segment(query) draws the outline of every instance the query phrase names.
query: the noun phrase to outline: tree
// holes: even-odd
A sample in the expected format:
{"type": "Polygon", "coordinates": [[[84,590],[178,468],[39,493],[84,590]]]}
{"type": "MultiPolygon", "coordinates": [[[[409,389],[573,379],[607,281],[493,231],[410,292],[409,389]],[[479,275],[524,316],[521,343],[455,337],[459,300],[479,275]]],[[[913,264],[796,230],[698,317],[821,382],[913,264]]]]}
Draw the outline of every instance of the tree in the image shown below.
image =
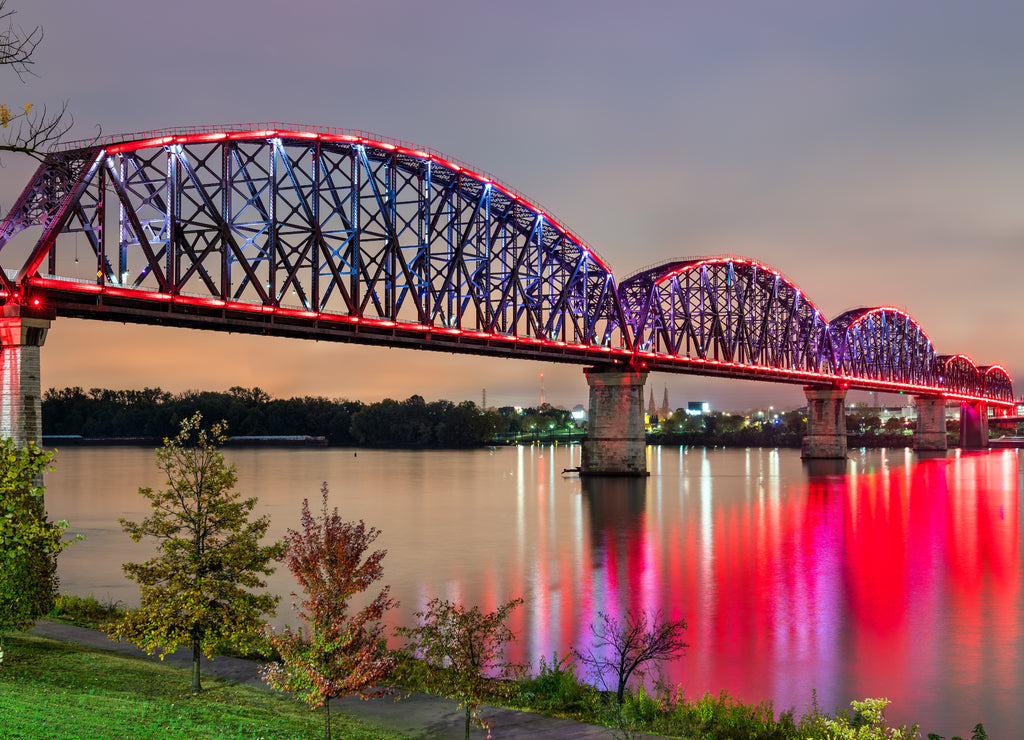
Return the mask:
{"type": "Polygon", "coordinates": [[[138,489],[151,502],[153,513],[138,524],[120,517],[120,525],[135,543],[148,536],[158,540],[158,554],[144,563],[129,562],[122,566],[128,578],[141,584],[141,606],[111,628],[112,637],[133,642],[150,653],[160,651],[161,657],[185,644],[193,648],[192,691],[200,692],[200,653],[209,656],[231,644],[245,649],[255,648],[263,627],[261,615],[273,612],[280,597],[252,590],[266,587],[264,577],[270,575],[283,552],[282,542],[260,545],[270,523],[267,515],[250,521],[256,498],[243,499],[233,488],[237,480],[236,467],[226,465],[219,447],[225,440],[223,424],[214,424],[208,432],[201,427],[202,417],[198,413],[183,422],[179,434],[156,451],[157,465],[167,476],[166,490],[138,489]]]}
{"type": "MultiPolygon", "coordinates": [[[[26,154],[39,161],[45,159],[44,147],[57,141],[70,130],[74,122],[64,102],[56,113],[48,113],[46,106],[36,109],[30,102],[19,109],[0,103],[0,125],[6,131],[0,140],[0,150],[26,154]]],[[[7,9],[5,0],[0,0],[0,66],[7,65],[22,80],[31,73],[34,53],[43,39],[43,30],[39,25],[27,31],[15,24],[13,18],[15,11],[7,9]]]]}
{"type": "Polygon", "coordinates": [[[883,427],[887,432],[894,433],[901,433],[906,427],[904,420],[899,417],[889,417],[884,423],[883,427]]]}
{"type": "Polygon", "coordinates": [[[604,682],[607,673],[613,674],[616,685],[616,699],[619,706],[623,704],[626,687],[634,674],[641,676],[647,664],[660,662],[681,655],[688,645],[681,640],[687,624],[683,619],[671,621],[665,619],[661,611],[647,611],[635,612],[629,609],[622,621],[602,611],[598,614],[598,623],[590,626],[594,641],[586,653],[575,649],[576,657],[604,682]]]}
{"type": "Polygon", "coordinates": [[[522,598],[512,599],[491,612],[484,613],[476,606],[469,610],[460,604],[434,598],[429,602],[425,611],[415,613],[420,626],[413,628],[397,628],[396,635],[408,638],[407,650],[438,671],[439,684],[465,708],[465,736],[468,740],[471,723],[482,728],[490,728],[490,723],[479,715],[479,708],[487,696],[507,690],[506,679],[519,677],[524,671],[523,666],[509,662],[505,657],[505,646],[516,639],[506,623],[509,613],[524,602],[522,598]]]}
{"type": "Polygon", "coordinates": [[[48,522],[43,503],[44,488],[38,485],[44,471],[51,470],[52,453],[38,448],[31,440],[27,447],[18,448],[12,438],[0,438],[0,664],[3,660],[2,634],[6,631],[26,630],[50,610],[57,595],[59,580],[56,575],[57,555],[73,542],[62,540],[68,521],[48,522]]]}
{"type": "Polygon", "coordinates": [[[387,610],[397,605],[389,596],[389,587],[385,586],[369,604],[359,611],[350,614],[349,600],[365,591],[382,576],[382,562],[387,550],[376,550],[364,559],[364,554],[381,533],[374,527],[367,529],[362,519],[358,523],[343,521],[336,508],[328,512],[328,489],[326,481],[322,487],[322,515],[315,519],[310,512],[308,498],[302,504],[301,531],[289,529],[286,538],[285,562],[307,595],[300,605],[299,616],[309,627],[309,636],[286,629],[280,634],[269,633],[269,640],[281,656],[282,661],[261,667],[261,675],[273,687],[301,695],[310,707],[324,706],[325,738],[331,740],[329,699],[355,693],[365,696],[380,694],[366,690],[383,682],[394,668],[394,660],[386,648],[381,620],[387,610]]]}
{"type": "MultiPolygon", "coordinates": [[[[825,725],[829,737],[838,740],[911,740],[918,736],[918,725],[889,728],[883,714],[890,700],[882,698],[868,698],[863,701],[852,701],[851,706],[854,711],[854,718],[851,722],[847,717],[841,716],[834,720],[826,718],[825,725]]],[[[985,731],[981,727],[982,737],[985,731]]]]}

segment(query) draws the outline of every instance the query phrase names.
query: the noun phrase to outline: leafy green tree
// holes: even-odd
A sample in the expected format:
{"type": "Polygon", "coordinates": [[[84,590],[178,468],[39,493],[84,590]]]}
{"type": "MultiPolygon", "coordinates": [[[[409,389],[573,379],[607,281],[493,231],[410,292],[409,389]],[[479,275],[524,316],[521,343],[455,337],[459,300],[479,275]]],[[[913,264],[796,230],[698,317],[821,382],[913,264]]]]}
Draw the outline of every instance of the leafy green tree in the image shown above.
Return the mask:
{"type": "Polygon", "coordinates": [[[26,630],[50,610],[56,597],[59,581],[56,575],[57,555],[72,542],[62,540],[68,521],[48,522],[43,501],[44,489],[38,485],[44,471],[49,471],[53,453],[37,448],[31,440],[27,447],[18,448],[12,438],[0,438],[0,663],[3,662],[3,632],[26,630]]]}
{"type": "Polygon", "coordinates": [[[484,613],[476,606],[468,610],[461,604],[435,598],[429,602],[425,611],[415,613],[420,625],[414,628],[397,628],[396,635],[407,638],[406,649],[438,671],[437,680],[441,689],[458,700],[465,711],[465,738],[469,739],[471,723],[482,728],[490,728],[490,723],[480,715],[479,708],[488,696],[510,691],[509,680],[523,675],[524,667],[510,662],[505,657],[505,646],[515,640],[515,635],[506,624],[509,614],[524,601],[520,598],[512,599],[491,612],[484,613]]]}
{"type": "Polygon", "coordinates": [[[264,578],[274,571],[272,563],[282,557],[283,543],[261,544],[270,523],[267,515],[250,521],[256,498],[243,499],[234,489],[237,478],[235,467],[226,465],[219,447],[225,440],[223,424],[215,424],[208,431],[201,427],[202,417],[198,413],[183,422],[179,434],[156,451],[157,467],[167,475],[167,489],[140,488],[139,492],[151,502],[153,513],[138,524],[120,517],[119,522],[135,543],[148,536],[158,541],[158,554],[144,563],[129,562],[122,566],[128,578],[140,584],[142,605],[111,628],[113,638],[131,641],[151,653],[159,651],[162,657],[183,645],[191,645],[193,654],[192,691],[200,692],[200,653],[211,658],[216,651],[232,645],[247,649],[256,648],[263,625],[262,615],[273,612],[280,597],[253,591],[266,587],[264,578]]]}
{"type": "Polygon", "coordinates": [[[328,512],[328,488],[326,482],[322,486],[322,514],[317,519],[310,513],[308,498],[302,504],[301,531],[289,529],[286,538],[285,562],[307,595],[298,608],[300,617],[309,627],[308,635],[285,628],[281,634],[268,633],[269,639],[281,656],[281,661],[261,667],[261,675],[273,687],[300,695],[312,709],[324,705],[325,739],[330,740],[330,699],[356,693],[364,697],[378,694],[367,690],[381,684],[393,670],[395,663],[385,644],[381,620],[387,610],[397,605],[389,596],[389,587],[385,586],[362,610],[351,612],[349,602],[381,578],[385,550],[376,550],[364,558],[364,554],[381,533],[375,528],[367,528],[361,519],[358,523],[343,521],[336,508],[328,512]]]}

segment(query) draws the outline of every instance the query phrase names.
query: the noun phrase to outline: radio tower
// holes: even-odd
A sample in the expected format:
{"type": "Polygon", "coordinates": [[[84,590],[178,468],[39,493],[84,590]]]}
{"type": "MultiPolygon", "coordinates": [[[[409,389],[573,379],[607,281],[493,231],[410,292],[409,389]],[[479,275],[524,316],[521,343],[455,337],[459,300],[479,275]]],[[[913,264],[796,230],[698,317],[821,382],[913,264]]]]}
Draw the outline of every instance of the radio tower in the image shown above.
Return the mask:
{"type": "Polygon", "coordinates": [[[545,401],[544,378],[544,374],[540,372],[540,382],[541,392],[540,405],[543,406],[545,405],[545,401]]]}
{"type": "Polygon", "coordinates": [[[486,398],[486,389],[485,387],[482,391],[482,404],[481,409],[486,411],[487,407],[486,398]]]}

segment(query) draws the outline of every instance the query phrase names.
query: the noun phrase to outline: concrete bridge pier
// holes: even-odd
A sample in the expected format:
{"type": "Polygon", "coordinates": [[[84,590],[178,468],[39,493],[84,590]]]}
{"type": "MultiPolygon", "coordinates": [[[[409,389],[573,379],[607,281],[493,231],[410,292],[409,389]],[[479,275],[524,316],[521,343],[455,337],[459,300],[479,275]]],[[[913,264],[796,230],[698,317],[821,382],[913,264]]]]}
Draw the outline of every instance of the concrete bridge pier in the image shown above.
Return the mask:
{"type": "Polygon", "coordinates": [[[919,451],[945,451],[947,447],[946,425],[945,418],[945,401],[943,397],[927,396],[916,396],[915,399],[917,423],[914,438],[914,450],[919,451]]]}
{"type": "Polygon", "coordinates": [[[17,306],[5,306],[0,317],[0,435],[13,438],[18,447],[26,447],[30,440],[41,446],[42,435],[40,360],[40,351],[51,323],[49,319],[25,315],[25,310],[17,306]]]}
{"type": "Polygon", "coordinates": [[[802,459],[834,459],[845,458],[847,453],[847,443],[845,417],[845,389],[832,387],[828,388],[809,386],[804,388],[808,404],[807,423],[807,433],[802,442],[802,459]]]}
{"type": "Polygon", "coordinates": [[[983,402],[962,402],[960,417],[960,447],[964,450],[984,450],[989,448],[987,404],[983,402]]]}
{"type": "Polygon", "coordinates": [[[643,389],[648,374],[637,370],[612,367],[589,367],[584,369],[589,387],[589,403],[588,432],[582,444],[580,475],[646,476],[646,441],[643,410],[643,389]]]}

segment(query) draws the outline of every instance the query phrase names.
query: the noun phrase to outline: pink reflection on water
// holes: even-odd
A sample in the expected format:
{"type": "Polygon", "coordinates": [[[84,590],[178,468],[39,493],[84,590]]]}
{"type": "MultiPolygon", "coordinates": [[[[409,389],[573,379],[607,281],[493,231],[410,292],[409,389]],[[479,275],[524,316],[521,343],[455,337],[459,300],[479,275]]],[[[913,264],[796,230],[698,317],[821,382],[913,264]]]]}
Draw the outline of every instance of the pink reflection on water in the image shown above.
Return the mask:
{"type": "MultiPolygon", "coordinates": [[[[646,482],[585,480],[581,485],[590,557],[581,572],[592,574],[592,581],[578,583],[574,602],[545,603],[534,623],[542,631],[557,624],[565,646],[571,633],[585,646],[600,611],[622,615],[627,609],[662,608],[670,618],[687,618],[691,648],[683,659],[665,668],[665,677],[691,696],[725,689],[750,702],[774,698],[777,708],[805,709],[814,689],[826,711],[866,696],[886,696],[894,701],[888,715],[895,721],[920,721],[963,733],[1010,697],[982,696],[983,674],[999,661],[1014,676],[1020,633],[1015,606],[1019,599],[1019,538],[1017,457],[1012,451],[914,461],[900,451],[858,464],[842,475],[750,475],[741,492],[718,471],[702,470],[702,479],[684,478],[678,492],[655,494],[646,482]],[[665,496],[675,498],[679,508],[662,506],[665,496]]],[[[542,594],[549,586],[543,572],[533,587],[542,594]]]]}

